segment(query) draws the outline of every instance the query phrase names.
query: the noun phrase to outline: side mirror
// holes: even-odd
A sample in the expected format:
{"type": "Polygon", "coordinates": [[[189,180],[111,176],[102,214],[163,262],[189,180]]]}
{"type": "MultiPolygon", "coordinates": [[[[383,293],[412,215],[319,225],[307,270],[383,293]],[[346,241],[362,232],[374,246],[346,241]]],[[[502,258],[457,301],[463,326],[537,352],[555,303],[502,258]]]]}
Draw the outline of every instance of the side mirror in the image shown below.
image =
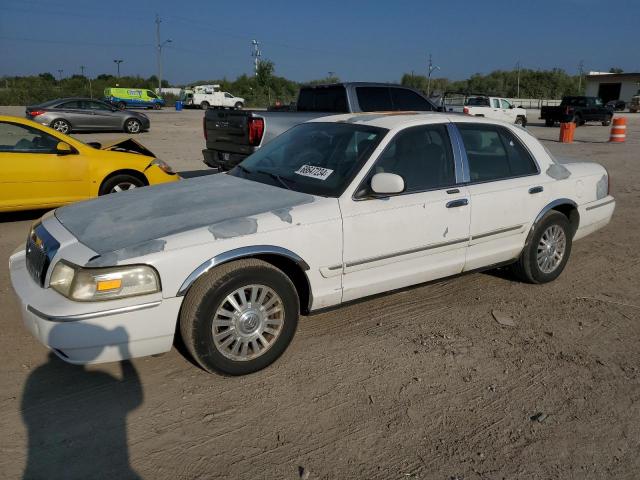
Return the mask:
{"type": "Polygon", "coordinates": [[[59,155],[66,155],[74,153],[74,149],[68,143],[64,142],[59,142],[56,146],[56,153],[59,155]]]}
{"type": "Polygon", "coordinates": [[[376,173],[371,180],[371,189],[374,194],[383,195],[395,194],[403,192],[405,188],[405,183],[403,178],[399,175],[391,173],[376,173]]]}

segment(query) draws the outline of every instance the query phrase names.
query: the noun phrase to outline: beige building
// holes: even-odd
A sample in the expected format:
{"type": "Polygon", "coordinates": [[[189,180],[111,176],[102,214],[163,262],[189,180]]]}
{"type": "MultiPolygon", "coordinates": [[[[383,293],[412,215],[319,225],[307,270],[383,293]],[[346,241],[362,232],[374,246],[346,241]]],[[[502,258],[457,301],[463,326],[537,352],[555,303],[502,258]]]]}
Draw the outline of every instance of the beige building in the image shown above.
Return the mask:
{"type": "Polygon", "coordinates": [[[633,96],[638,94],[640,87],[640,73],[623,73],[619,74],[599,72],[591,72],[586,77],[586,88],[585,95],[590,96],[599,96],[605,103],[611,100],[622,100],[628,104],[633,96]]]}

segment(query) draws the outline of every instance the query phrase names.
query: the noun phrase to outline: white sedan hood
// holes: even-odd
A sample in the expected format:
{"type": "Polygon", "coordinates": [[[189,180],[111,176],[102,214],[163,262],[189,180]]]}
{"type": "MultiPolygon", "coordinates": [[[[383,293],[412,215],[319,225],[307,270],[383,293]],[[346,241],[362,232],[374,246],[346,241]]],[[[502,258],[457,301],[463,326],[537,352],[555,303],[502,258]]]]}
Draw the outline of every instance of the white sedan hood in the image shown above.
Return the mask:
{"type": "Polygon", "coordinates": [[[110,195],[60,208],[54,213],[59,222],[83,244],[100,255],[126,250],[137,250],[138,254],[150,253],[158,248],[162,238],[205,227],[216,240],[256,233],[257,217],[269,214],[280,222],[292,223],[291,210],[297,206],[314,202],[321,198],[223,174],[216,174],[173,183],[137,189],[110,195]]]}

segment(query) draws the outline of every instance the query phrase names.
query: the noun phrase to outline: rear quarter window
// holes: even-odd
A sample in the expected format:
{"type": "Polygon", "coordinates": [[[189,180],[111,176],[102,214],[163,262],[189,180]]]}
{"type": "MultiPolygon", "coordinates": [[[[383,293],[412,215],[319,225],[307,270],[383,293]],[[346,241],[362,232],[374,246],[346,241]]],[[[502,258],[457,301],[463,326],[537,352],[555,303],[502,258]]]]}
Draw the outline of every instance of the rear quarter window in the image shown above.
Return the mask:
{"type": "Polygon", "coordinates": [[[344,86],[308,88],[301,88],[299,95],[297,109],[298,111],[317,112],[344,113],[348,112],[346,93],[344,86]]]}

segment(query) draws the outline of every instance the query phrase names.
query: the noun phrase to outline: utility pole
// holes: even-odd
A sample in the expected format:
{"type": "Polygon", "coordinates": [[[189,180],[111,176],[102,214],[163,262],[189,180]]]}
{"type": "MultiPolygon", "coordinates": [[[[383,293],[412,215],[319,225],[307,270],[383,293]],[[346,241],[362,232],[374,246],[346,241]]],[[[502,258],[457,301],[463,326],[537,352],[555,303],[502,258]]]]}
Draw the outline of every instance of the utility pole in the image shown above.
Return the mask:
{"type": "Polygon", "coordinates": [[[167,44],[172,42],[172,40],[168,39],[163,42],[160,41],[160,26],[161,20],[157,13],[155,18],[156,28],[156,36],[157,58],[158,82],[158,94],[162,96],[162,48],[167,44]]]}
{"type": "Polygon", "coordinates": [[[63,69],[59,69],[57,70],[59,74],[59,81],[61,81],[62,77],[63,69]]]}
{"type": "Polygon", "coordinates": [[[519,100],[520,96],[520,69],[521,65],[519,60],[516,64],[517,72],[517,97],[519,100]]]}
{"type": "Polygon", "coordinates": [[[432,59],[432,55],[430,54],[429,53],[428,70],[428,76],[427,93],[427,97],[431,96],[430,95],[430,84],[432,72],[437,69],[437,70],[441,70],[439,66],[433,65],[432,59]]]}
{"type": "Polygon", "coordinates": [[[252,47],[251,55],[254,59],[254,68],[255,76],[257,76],[258,72],[258,68],[260,60],[262,53],[259,47],[260,43],[260,42],[254,39],[251,43],[252,47]]]}
{"type": "Polygon", "coordinates": [[[85,67],[86,66],[82,65],[80,67],[81,72],[81,76],[84,76],[84,73],[85,67]]]}
{"type": "Polygon", "coordinates": [[[578,65],[579,77],[579,84],[578,93],[581,93],[581,87],[582,79],[584,68],[584,61],[582,60],[581,59],[578,65]]]}
{"type": "Polygon", "coordinates": [[[117,79],[121,78],[120,77],[120,64],[124,62],[123,61],[122,59],[114,59],[113,62],[117,64],[117,79]]]}

